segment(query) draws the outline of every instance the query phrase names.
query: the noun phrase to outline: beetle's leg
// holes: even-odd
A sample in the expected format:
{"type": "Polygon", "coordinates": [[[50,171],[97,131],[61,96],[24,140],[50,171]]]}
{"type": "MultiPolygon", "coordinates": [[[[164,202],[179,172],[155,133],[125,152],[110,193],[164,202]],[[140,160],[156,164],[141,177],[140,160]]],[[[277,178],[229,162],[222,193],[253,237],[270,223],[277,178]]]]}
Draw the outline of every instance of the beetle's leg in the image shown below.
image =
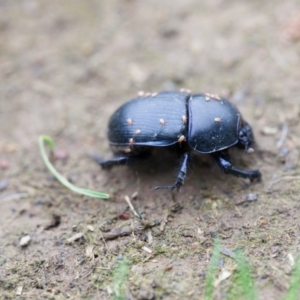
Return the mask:
{"type": "Polygon", "coordinates": [[[135,163],[137,163],[149,157],[149,155],[145,155],[129,156],[121,156],[113,157],[112,159],[108,160],[104,160],[101,156],[92,154],[89,154],[89,158],[90,157],[99,163],[103,169],[109,169],[113,167],[113,166],[124,165],[131,165],[135,163]]]}
{"type": "Polygon", "coordinates": [[[176,188],[177,190],[178,191],[183,184],[186,176],[188,164],[189,158],[189,152],[185,152],[183,156],[183,159],[180,170],[177,177],[176,181],[174,185],[166,186],[157,186],[152,189],[152,190],[163,189],[170,189],[172,190],[176,188]]]}
{"type": "Polygon", "coordinates": [[[224,173],[233,175],[237,177],[248,178],[252,181],[255,179],[260,179],[261,175],[262,174],[258,171],[260,170],[242,170],[235,167],[232,164],[229,160],[229,157],[220,153],[217,153],[213,155],[221,169],[225,172],[224,173]]]}

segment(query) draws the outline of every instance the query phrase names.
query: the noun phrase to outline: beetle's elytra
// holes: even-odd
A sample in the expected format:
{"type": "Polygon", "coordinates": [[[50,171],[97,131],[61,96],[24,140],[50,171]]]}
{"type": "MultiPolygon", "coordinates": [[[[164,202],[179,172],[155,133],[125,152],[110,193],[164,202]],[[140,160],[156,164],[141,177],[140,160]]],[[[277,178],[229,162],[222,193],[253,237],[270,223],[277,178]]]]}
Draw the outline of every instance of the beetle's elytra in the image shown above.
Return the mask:
{"type": "Polygon", "coordinates": [[[261,176],[259,170],[242,170],[235,167],[231,164],[228,149],[234,146],[245,149],[247,153],[253,152],[254,137],[250,126],[242,118],[241,114],[234,105],[227,100],[216,95],[206,94],[192,94],[185,92],[163,92],[154,94],[140,96],[124,104],[111,116],[108,127],[108,139],[114,153],[114,157],[106,161],[97,156],[94,157],[105,170],[116,165],[125,165],[140,161],[151,154],[152,147],[175,147],[182,158],[181,167],[174,185],[157,186],[153,189],[180,189],[185,179],[191,152],[195,151],[213,156],[220,168],[226,173],[252,180],[261,176]]]}

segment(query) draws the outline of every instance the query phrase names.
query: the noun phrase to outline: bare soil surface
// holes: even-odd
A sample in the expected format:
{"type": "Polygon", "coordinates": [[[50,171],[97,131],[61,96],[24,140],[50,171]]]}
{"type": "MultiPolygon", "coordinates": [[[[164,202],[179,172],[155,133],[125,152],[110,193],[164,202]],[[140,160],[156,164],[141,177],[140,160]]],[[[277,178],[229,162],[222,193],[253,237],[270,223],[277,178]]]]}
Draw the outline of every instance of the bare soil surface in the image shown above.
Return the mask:
{"type": "MultiPolygon", "coordinates": [[[[73,0],[57,1],[21,1],[1,0],[0,6],[0,299],[14,299],[18,295],[23,299],[112,299],[114,290],[113,271],[118,261],[126,259],[131,267],[123,289],[127,299],[201,299],[214,238],[220,236],[224,254],[218,270],[234,273],[235,263],[229,252],[241,248],[249,260],[260,299],[280,299],[288,289],[293,263],[300,251],[300,181],[299,177],[300,125],[300,1],[224,1],[220,0],[206,1],[138,1],[134,0],[88,1],[73,0]],[[119,105],[132,98],[141,90],[152,92],[188,88],[195,92],[217,93],[232,100],[253,128],[257,143],[256,152],[252,155],[237,151],[232,152],[234,164],[244,168],[262,170],[263,181],[251,184],[244,180],[223,174],[216,165],[206,160],[196,159],[181,192],[151,191],[152,186],[173,183],[179,164],[173,157],[161,158],[134,168],[121,167],[105,172],[85,154],[98,153],[108,158],[112,155],[106,138],[106,128],[109,117],[119,105]],[[111,193],[111,199],[104,201],[79,196],[61,186],[51,175],[41,160],[36,139],[43,133],[52,136],[56,143],[56,168],[78,186],[111,193]],[[125,200],[126,194],[142,218],[136,218],[125,200]],[[30,235],[29,243],[21,239],[30,235]],[[77,234],[76,241],[68,241],[77,234]],[[258,200],[244,202],[246,198],[258,200]]],[[[215,287],[215,299],[226,299],[230,277],[215,287]]]]}

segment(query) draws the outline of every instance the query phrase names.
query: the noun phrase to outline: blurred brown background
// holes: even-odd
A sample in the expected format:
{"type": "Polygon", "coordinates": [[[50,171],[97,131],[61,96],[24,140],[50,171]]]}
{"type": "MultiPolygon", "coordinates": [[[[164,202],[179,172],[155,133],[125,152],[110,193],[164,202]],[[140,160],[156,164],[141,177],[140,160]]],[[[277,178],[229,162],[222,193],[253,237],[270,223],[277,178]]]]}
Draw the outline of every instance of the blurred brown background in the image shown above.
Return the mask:
{"type": "MultiPolygon", "coordinates": [[[[242,247],[249,260],[261,298],[278,299],[286,292],[290,281],[289,256],[295,257],[299,251],[299,190],[300,46],[300,7],[298,1],[156,1],[116,0],[108,1],[34,1],[0,0],[0,186],[0,294],[3,299],[13,299],[20,289],[23,297],[58,299],[72,298],[111,299],[114,292],[112,271],[118,258],[128,258],[131,270],[124,285],[127,299],[197,299],[202,295],[213,237],[219,234],[223,246],[231,250],[242,247]],[[136,95],[139,90],[153,92],[183,88],[198,92],[218,93],[229,98],[239,107],[245,118],[253,127],[258,145],[258,152],[252,158],[244,154],[235,156],[236,164],[251,169],[260,168],[264,181],[251,185],[243,180],[223,175],[217,167],[199,163],[190,172],[181,192],[173,194],[167,191],[150,192],[154,185],[172,182],[177,164],[172,161],[169,170],[162,170],[157,166],[136,169],[120,168],[106,173],[86,157],[87,152],[99,153],[106,157],[111,156],[106,138],[106,125],[109,117],[118,106],[136,95]],[[71,193],[53,179],[41,161],[37,141],[39,134],[49,134],[54,138],[58,150],[56,168],[77,185],[112,193],[112,199],[108,201],[88,199],[71,193]],[[149,229],[135,227],[137,221],[128,209],[123,196],[137,192],[138,196],[132,203],[152,224],[149,229]],[[103,232],[126,226],[134,229],[135,234],[104,242],[103,232]],[[247,195],[255,193],[258,198],[257,202],[237,206],[247,195]],[[81,240],[69,245],[65,241],[76,233],[83,233],[81,240]],[[19,246],[20,239],[28,234],[32,240],[27,247],[19,246]],[[142,244],[152,250],[151,254],[141,249],[142,244]],[[53,216],[59,216],[57,225],[53,216]]],[[[216,287],[216,299],[221,299],[231,283],[229,278],[216,287]]],[[[224,256],[220,268],[234,272],[234,259],[224,256]]]]}

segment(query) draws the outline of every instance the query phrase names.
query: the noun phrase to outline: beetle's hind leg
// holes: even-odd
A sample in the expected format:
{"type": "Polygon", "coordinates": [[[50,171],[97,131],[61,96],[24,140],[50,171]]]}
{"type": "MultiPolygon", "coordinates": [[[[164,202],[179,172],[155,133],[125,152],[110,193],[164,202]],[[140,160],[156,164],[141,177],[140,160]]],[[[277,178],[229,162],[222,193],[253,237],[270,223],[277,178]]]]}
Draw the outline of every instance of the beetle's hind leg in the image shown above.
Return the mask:
{"type": "Polygon", "coordinates": [[[164,186],[157,186],[152,189],[152,190],[163,189],[171,189],[169,190],[177,189],[177,191],[179,191],[184,182],[186,176],[187,170],[190,155],[187,151],[183,156],[183,159],[180,170],[177,177],[176,182],[175,181],[174,185],[164,186]]]}
{"type": "Polygon", "coordinates": [[[128,154],[128,151],[123,150],[124,147],[119,146],[115,146],[113,149],[114,157],[108,160],[103,159],[101,156],[93,154],[89,154],[88,156],[95,160],[103,169],[110,169],[115,166],[130,165],[138,164],[139,163],[147,159],[151,156],[153,150],[149,147],[134,147],[130,148],[126,147],[126,150],[130,150],[128,154]]]}
{"type": "Polygon", "coordinates": [[[122,155],[114,157],[108,160],[104,160],[101,156],[92,154],[89,154],[89,158],[90,157],[96,161],[103,169],[109,169],[115,166],[127,165],[131,165],[136,164],[146,159],[151,155],[149,154],[142,154],[134,156],[130,156],[122,155]]]}
{"type": "Polygon", "coordinates": [[[248,178],[252,181],[255,179],[259,179],[261,178],[261,174],[259,170],[245,170],[239,169],[233,166],[229,159],[229,156],[218,152],[214,154],[213,155],[213,156],[221,169],[225,172],[224,173],[233,175],[237,177],[248,178]]]}

